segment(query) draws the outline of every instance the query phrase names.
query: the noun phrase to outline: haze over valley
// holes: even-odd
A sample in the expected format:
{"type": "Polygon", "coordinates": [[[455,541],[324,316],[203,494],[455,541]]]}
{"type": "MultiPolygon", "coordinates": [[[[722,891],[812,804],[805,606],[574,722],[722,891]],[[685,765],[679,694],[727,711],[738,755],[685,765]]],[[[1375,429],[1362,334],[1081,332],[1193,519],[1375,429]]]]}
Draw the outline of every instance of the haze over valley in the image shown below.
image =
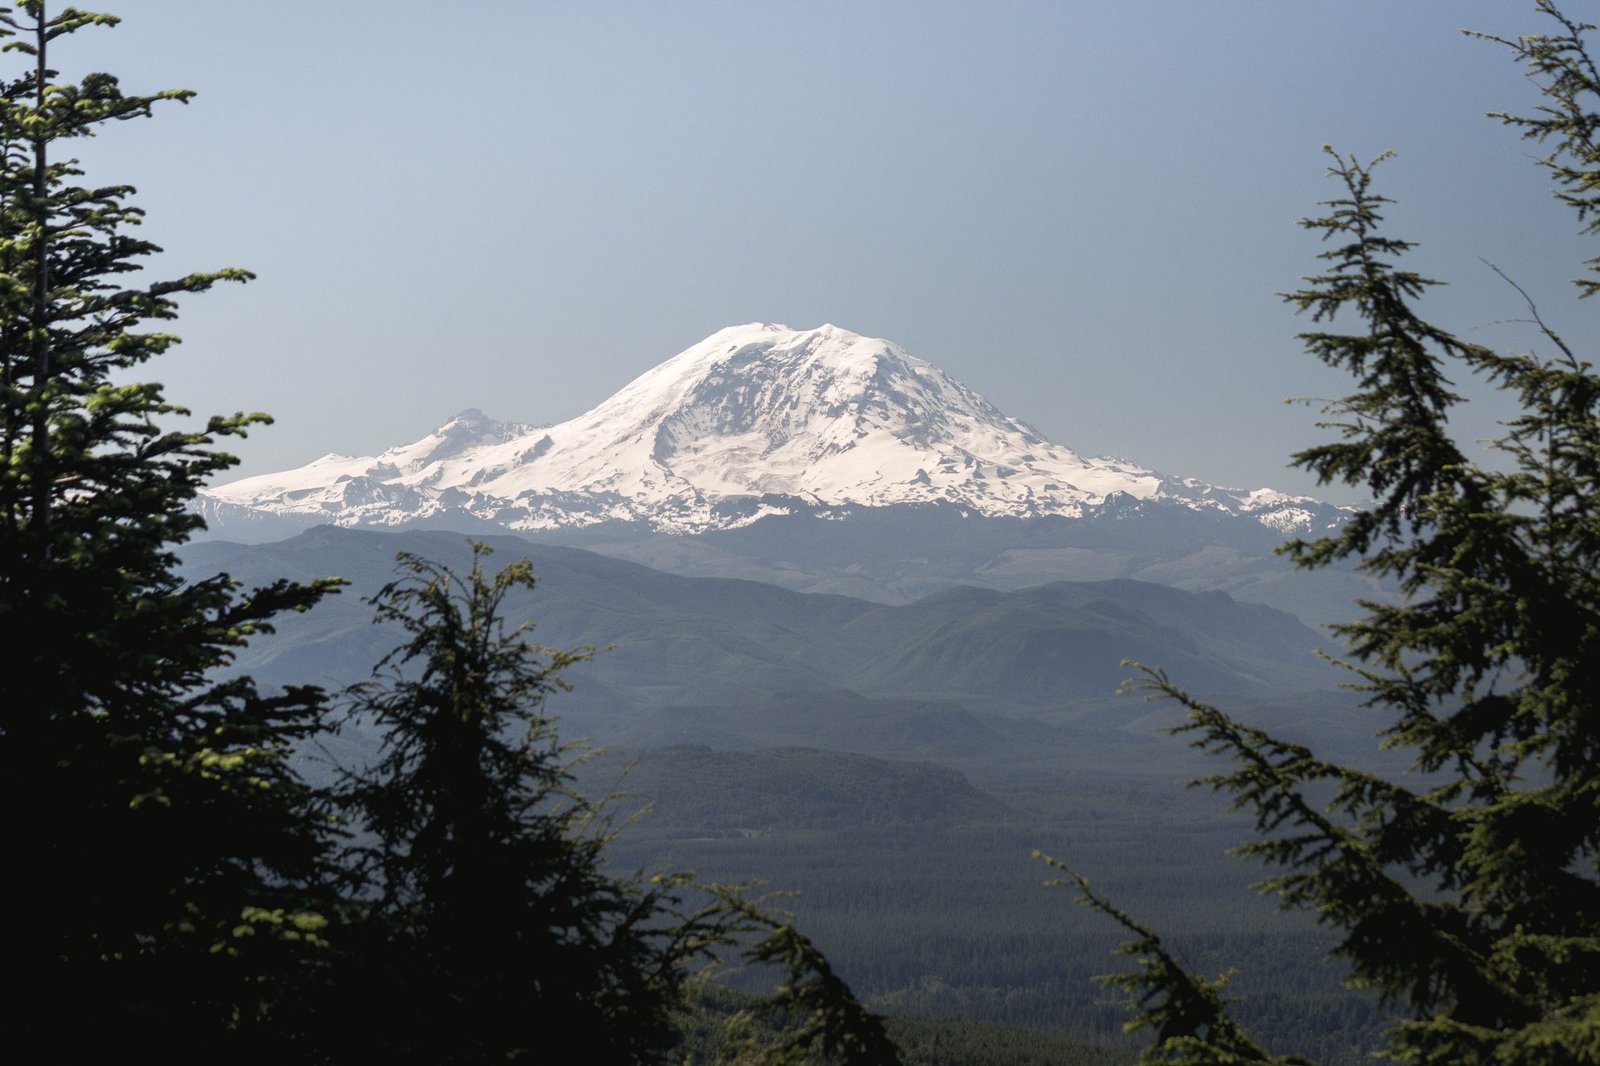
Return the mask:
{"type": "MultiPolygon", "coordinates": [[[[1119,692],[1137,659],[1278,733],[1373,762],[1369,728],[1319,650],[1333,645],[1321,622],[1349,617],[1352,595],[1384,592],[1354,571],[1296,572],[1273,550],[1288,536],[1316,537],[1341,527],[1353,511],[1267,488],[1225,489],[1118,459],[1084,457],[1011,417],[897,345],[828,325],[807,331],[757,323],[725,329],[650,370],[590,412],[550,427],[497,422],[469,410],[417,442],[216,485],[197,501],[211,528],[183,553],[187,573],[226,573],[247,585],[336,574],[350,582],[342,593],[252,644],[235,666],[267,684],[319,683],[335,691],[360,681],[401,633],[372,623],[366,600],[393,577],[401,551],[465,571],[468,533],[493,548],[492,562],[531,559],[539,586],[507,602],[506,617],[550,647],[593,649],[547,706],[563,733],[602,751],[578,769],[586,791],[625,791],[617,810],[650,809],[614,846],[618,863],[677,863],[729,881],[755,877],[801,893],[788,904],[870,1005],[902,1015],[1012,1025],[1115,1046],[1122,1012],[1094,992],[1116,934],[1038,887],[1046,871],[1028,856],[1039,847],[1103,868],[1112,888],[1212,959],[1235,951],[1245,922],[1263,959],[1315,958],[1323,942],[1309,923],[1288,917],[1257,925],[1233,896],[1247,875],[1221,852],[1245,827],[1177,783],[1206,765],[1161,729],[1182,720],[1175,708],[1119,692]]],[[[1318,971],[1276,962],[1241,982],[1250,1018],[1331,1062],[1355,1061],[1381,1023],[1370,1003],[1352,1009],[1318,971]]],[[[381,736],[358,720],[300,753],[313,780],[370,760],[381,736]]]]}

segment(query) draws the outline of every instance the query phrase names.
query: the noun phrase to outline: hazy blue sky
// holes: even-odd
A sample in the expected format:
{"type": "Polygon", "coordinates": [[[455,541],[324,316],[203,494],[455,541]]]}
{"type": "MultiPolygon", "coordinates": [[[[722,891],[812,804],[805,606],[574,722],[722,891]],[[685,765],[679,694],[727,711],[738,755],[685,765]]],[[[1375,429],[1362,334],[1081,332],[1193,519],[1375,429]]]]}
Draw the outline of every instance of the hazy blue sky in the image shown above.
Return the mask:
{"type": "Polygon", "coordinates": [[[82,146],[92,180],[135,183],[165,274],[234,264],[258,271],[258,282],[186,301],[180,350],[151,366],[173,398],[203,412],[264,408],[279,420],[238,447],[247,474],[298,464],[329,451],[367,453],[418,437],[468,405],[504,419],[551,423],[579,414],[646,369],[724,325],[763,319],[806,328],[826,321],[897,341],[1066,446],[1225,484],[1310,489],[1308,478],[1283,470],[1288,452],[1318,438],[1312,411],[1281,400],[1344,391],[1346,383],[1303,354],[1293,334],[1307,325],[1273,296],[1313,270],[1319,241],[1294,223],[1330,194],[1323,143],[1365,156],[1395,148],[1380,184],[1397,199],[1394,232],[1422,242],[1416,265],[1455,282],[1431,310],[1480,342],[1528,345],[1521,302],[1478,261],[1491,259],[1535,293],[1547,315],[1585,339],[1594,317],[1566,283],[1587,251],[1527,145],[1483,113],[1531,108],[1537,94],[1501,47],[1461,36],[1462,26],[1512,35],[1545,29],[1527,2],[858,2],[491,2],[105,0],[125,24],[63,40],[55,57],[65,73],[109,69],[131,90],[190,87],[200,96],[82,146]]]}

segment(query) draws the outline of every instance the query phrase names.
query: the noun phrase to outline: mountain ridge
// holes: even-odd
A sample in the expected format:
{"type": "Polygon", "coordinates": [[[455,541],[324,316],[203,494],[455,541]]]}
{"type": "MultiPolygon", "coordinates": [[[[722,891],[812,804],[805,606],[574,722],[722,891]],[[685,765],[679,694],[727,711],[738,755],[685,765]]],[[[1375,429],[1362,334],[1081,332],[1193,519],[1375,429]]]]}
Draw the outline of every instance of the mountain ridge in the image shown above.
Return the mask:
{"type": "MultiPolygon", "coordinates": [[[[1057,582],[1012,593],[972,588],[946,590],[897,607],[838,595],[805,593],[736,578],[687,578],[576,548],[504,537],[485,538],[505,559],[529,556],[541,578],[534,594],[508,600],[509,621],[538,618],[537,640],[557,646],[619,646],[582,670],[586,691],[562,698],[566,707],[593,703],[615,709],[673,703],[744,701],[764,693],[845,689],[874,697],[903,696],[1046,704],[1111,697],[1125,676],[1124,657],[1163,662],[1214,696],[1258,696],[1331,686],[1332,679],[1314,652],[1321,638],[1285,612],[1236,602],[1222,592],[1194,593],[1137,581],[1057,582]]],[[[458,568],[470,560],[467,538],[441,531],[343,529],[325,526],[277,543],[254,546],[210,540],[185,547],[183,570],[194,575],[223,571],[250,587],[276,579],[338,574],[352,582],[347,592],[280,624],[276,633],[252,644],[236,665],[267,683],[318,682],[338,686],[361,680],[395,635],[373,624],[364,598],[393,577],[395,552],[405,550],[458,568]]]]}
{"type": "Polygon", "coordinates": [[[892,343],[828,325],[804,331],[764,322],[726,328],[648,370],[588,412],[553,426],[495,421],[470,408],[419,440],[370,456],[326,455],[300,468],[243,479],[203,490],[200,508],[223,531],[257,522],[275,533],[316,523],[389,528],[417,524],[535,532],[631,522],[661,533],[693,533],[742,528],[771,515],[809,514],[838,520],[861,508],[936,507],[987,517],[1103,517],[1141,508],[1174,506],[1244,518],[1286,535],[1336,526],[1346,512],[1320,501],[1267,489],[1239,490],[1163,475],[1123,460],[1082,457],[1003,413],[968,388],[892,343]]]}

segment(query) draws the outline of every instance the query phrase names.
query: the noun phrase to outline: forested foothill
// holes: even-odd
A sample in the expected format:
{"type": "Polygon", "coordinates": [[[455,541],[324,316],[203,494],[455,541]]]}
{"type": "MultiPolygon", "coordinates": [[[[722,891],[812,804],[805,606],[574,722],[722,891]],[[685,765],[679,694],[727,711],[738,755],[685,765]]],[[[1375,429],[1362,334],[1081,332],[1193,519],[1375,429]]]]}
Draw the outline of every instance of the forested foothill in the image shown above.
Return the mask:
{"type": "MultiPolygon", "coordinates": [[[[1414,1063],[1600,1063],[1599,753],[1600,378],[1509,277],[1544,350],[1498,353],[1421,318],[1418,301],[1434,282],[1404,269],[1408,243],[1387,233],[1379,161],[1330,151],[1334,196],[1304,225],[1327,240],[1322,268],[1287,299],[1310,317],[1307,351],[1355,381],[1323,414],[1332,440],[1292,458],[1324,481],[1365,488],[1373,502],[1337,529],[1284,546],[1296,567],[1341,574],[1336,586],[1389,591],[1336,616],[1344,670],[1316,659],[1326,639],[1274,608],[1120,579],[946,590],[895,605],[733,579],[680,577],[570,546],[438,531],[315,529],[274,545],[199,544],[198,490],[235,461],[219,447],[270,420],[246,412],[198,421],[140,376],[177,338],[163,330],[180,298],[252,276],[232,267],[152,281],[133,190],[79,172],[72,142],[188,100],[186,89],[129,94],[107,73],[63,83],[50,65],[75,34],[107,32],[117,19],[33,0],[0,8],[0,642],[0,787],[15,819],[7,892],[14,980],[3,1015],[12,1052],[73,1062],[150,1052],[170,1061],[383,1062],[1113,1063],[1356,1063],[1377,1049],[1414,1063]],[[1451,421],[1466,377],[1507,396],[1517,409],[1485,459],[1456,438],[1451,421]],[[1096,985],[1119,950],[1133,967],[1096,985]]],[[[1546,35],[1501,40],[1544,92],[1538,112],[1499,118],[1533,143],[1585,235],[1600,232],[1600,75],[1585,46],[1591,28],[1538,0],[1546,35]]],[[[1575,283],[1584,298],[1600,287],[1599,256],[1575,283]]]]}

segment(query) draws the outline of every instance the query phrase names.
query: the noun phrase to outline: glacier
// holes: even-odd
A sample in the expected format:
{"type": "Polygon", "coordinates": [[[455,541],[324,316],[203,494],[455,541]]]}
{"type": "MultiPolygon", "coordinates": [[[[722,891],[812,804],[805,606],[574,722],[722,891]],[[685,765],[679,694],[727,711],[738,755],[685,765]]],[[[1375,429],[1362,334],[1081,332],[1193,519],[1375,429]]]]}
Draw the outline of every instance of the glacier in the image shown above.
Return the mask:
{"type": "Polygon", "coordinates": [[[1340,523],[1348,510],[1270,489],[1240,490],[1164,475],[1124,460],[1083,456],[1055,443],[897,344],[828,325],[802,331],[766,322],[727,327],[652,368],[585,414],[551,427],[495,421],[476,410],[464,411],[422,439],[366,457],[327,455],[295,469],[237,480],[203,490],[200,506],[215,526],[256,518],[370,527],[451,524],[528,531],[580,528],[611,522],[640,523],[659,533],[695,533],[747,526],[768,515],[804,513],[842,519],[858,508],[940,506],[987,517],[1104,517],[1147,506],[1174,506],[1247,518],[1285,535],[1313,532],[1340,523]]]}

